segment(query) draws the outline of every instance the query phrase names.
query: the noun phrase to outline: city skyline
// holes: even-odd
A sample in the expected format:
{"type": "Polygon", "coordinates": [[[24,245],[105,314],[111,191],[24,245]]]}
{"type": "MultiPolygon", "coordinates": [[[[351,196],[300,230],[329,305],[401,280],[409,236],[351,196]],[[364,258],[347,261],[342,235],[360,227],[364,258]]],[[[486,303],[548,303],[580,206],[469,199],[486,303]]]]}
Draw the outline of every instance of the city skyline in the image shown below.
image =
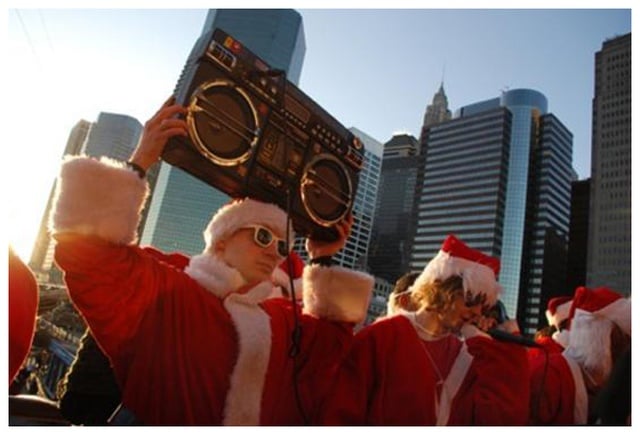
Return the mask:
{"type": "MultiPolygon", "coordinates": [[[[591,101],[593,94],[593,58],[605,40],[631,32],[631,10],[455,10],[297,9],[302,15],[308,45],[299,87],[348,127],[355,127],[384,143],[400,130],[418,137],[425,109],[442,81],[453,112],[468,103],[495,96],[502,89],[530,88],[544,93],[550,101],[549,111],[563,120],[574,136],[574,167],[581,179],[590,177],[591,101]],[[495,29],[496,36],[481,33],[482,26],[495,29]],[[514,37],[518,36],[532,44],[530,48],[514,37]]],[[[172,91],[180,71],[201,29],[207,10],[13,10],[9,10],[9,95],[12,107],[9,113],[9,161],[19,162],[6,173],[21,188],[9,191],[9,241],[23,258],[28,258],[66,140],[73,126],[81,119],[93,122],[101,111],[130,115],[144,123],[172,91]]]]}

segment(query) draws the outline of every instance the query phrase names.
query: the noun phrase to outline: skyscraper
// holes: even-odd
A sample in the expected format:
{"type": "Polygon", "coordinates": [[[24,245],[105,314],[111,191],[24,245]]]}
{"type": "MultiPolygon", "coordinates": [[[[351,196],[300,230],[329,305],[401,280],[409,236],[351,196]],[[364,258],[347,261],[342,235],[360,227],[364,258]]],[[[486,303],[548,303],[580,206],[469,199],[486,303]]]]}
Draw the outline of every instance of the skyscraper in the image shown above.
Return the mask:
{"type": "Polygon", "coordinates": [[[425,128],[450,120],[452,116],[448,106],[448,100],[444,90],[444,83],[441,83],[440,87],[434,96],[431,105],[428,105],[425,114],[423,122],[423,128],[425,128]]]}
{"type": "Polygon", "coordinates": [[[345,246],[335,257],[336,262],[344,267],[362,270],[366,269],[370,241],[376,210],[376,200],[378,191],[382,157],[382,144],[357,128],[351,126],[349,130],[361,139],[365,149],[365,163],[359,175],[359,181],[352,211],[354,218],[351,234],[345,246]]]}
{"type": "MultiPolygon", "coordinates": [[[[372,273],[390,283],[394,283],[402,275],[408,271],[413,241],[418,202],[415,197],[417,184],[422,182],[418,177],[424,175],[420,169],[424,164],[420,142],[410,134],[396,134],[384,146],[384,150],[380,186],[376,208],[376,216],[369,262],[372,273]]],[[[451,120],[451,115],[443,83],[441,83],[430,104],[426,107],[423,123],[421,137],[433,126],[451,120]]]]}
{"type": "MultiPolygon", "coordinates": [[[[63,155],[75,155],[84,154],[94,157],[107,156],[119,160],[126,161],[137,144],[142,130],[142,124],[131,116],[101,112],[95,124],[81,119],[71,130],[63,155]]],[[[36,240],[29,264],[40,282],[50,282],[56,284],[62,284],[62,276],[53,265],[54,241],[48,234],[47,225],[55,187],[55,183],[51,191],[36,240]]],[[[154,174],[150,171],[150,183],[153,183],[154,174]]]]}
{"type": "MultiPolygon", "coordinates": [[[[204,247],[202,232],[214,212],[229,200],[229,196],[177,168],[162,162],[157,183],[150,202],[148,218],[141,236],[141,243],[155,246],[163,251],[179,251],[192,255],[200,253],[204,247]]],[[[292,83],[298,83],[306,48],[302,20],[301,16],[294,10],[244,9],[218,9],[209,11],[206,18],[203,33],[219,27],[241,42],[253,52],[267,62],[272,68],[284,70],[292,83]]]]}
{"type": "Polygon", "coordinates": [[[572,181],[571,212],[569,238],[569,243],[567,253],[567,294],[572,295],[576,287],[586,285],[586,273],[588,244],[589,212],[590,193],[591,179],[572,181]]]}
{"type": "Polygon", "coordinates": [[[500,97],[461,107],[451,121],[432,126],[423,131],[421,142],[425,161],[418,200],[416,232],[411,255],[411,270],[420,270],[436,253],[447,234],[454,233],[472,247],[501,258],[500,284],[505,288],[501,297],[511,317],[517,317],[525,333],[533,333],[538,326],[542,291],[553,293],[557,289],[543,289],[543,273],[552,274],[552,264],[545,264],[545,239],[550,247],[549,229],[566,239],[569,223],[572,146],[572,135],[555,116],[547,113],[547,100],[540,92],[527,89],[516,89],[503,93],[500,97]]]}
{"type": "Polygon", "coordinates": [[[587,266],[587,285],[591,287],[606,286],[627,295],[631,294],[631,109],[631,33],[605,41],[600,51],[595,54],[595,82],[592,114],[591,192],[587,266]]]}
{"type": "Polygon", "coordinates": [[[304,32],[301,16],[296,10],[287,9],[211,9],[207,15],[203,29],[203,34],[217,26],[240,41],[247,47],[274,68],[286,70],[288,80],[295,84],[299,83],[306,47],[304,32]]]}
{"type": "Polygon", "coordinates": [[[392,284],[408,270],[410,253],[413,236],[413,223],[415,200],[415,190],[420,162],[418,141],[414,136],[407,134],[397,134],[384,144],[384,150],[376,208],[376,214],[369,257],[370,272],[392,284]]]}

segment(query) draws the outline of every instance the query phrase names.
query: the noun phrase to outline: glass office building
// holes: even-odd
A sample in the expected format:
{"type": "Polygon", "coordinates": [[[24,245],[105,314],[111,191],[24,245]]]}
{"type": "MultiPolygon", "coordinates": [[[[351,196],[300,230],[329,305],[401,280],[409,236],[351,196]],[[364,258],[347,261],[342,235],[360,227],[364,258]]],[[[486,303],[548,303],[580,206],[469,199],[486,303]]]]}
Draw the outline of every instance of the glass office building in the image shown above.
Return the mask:
{"type": "Polygon", "coordinates": [[[420,270],[437,253],[446,234],[455,234],[472,247],[501,259],[500,283],[504,289],[502,299],[510,316],[517,317],[525,333],[533,333],[539,322],[542,292],[559,293],[560,289],[543,289],[543,271],[552,264],[545,264],[545,250],[549,245],[549,229],[566,240],[569,222],[571,181],[572,135],[555,116],[547,113],[547,101],[544,95],[534,90],[516,89],[503,93],[500,97],[461,107],[451,121],[428,128],[423,132],[422,145],[425,162],[421,177],[422,186],[417,198],[416,234],[411,256],[411,270],[420,270]]]}
{"type": "Polygon", "coordinates": [[[382,278],[388,282],[393,283],[408,270],[410,253],[413,236],[413,222],[417,176],[421,160],[419,153],[419,142],[414,136],[407,134],[397,134],[384,144],[384,150],[376,208],[376,216],[373,230],[372,241],[369,253],[369,263],[370,271],[377,277],[382,278]]]}
{"type": "Polygon", "coordinates": [[[302,18],[297,11],[289,9],[213,9],[208,12],[203,29],[204,33],[214,28],[220,28],[240,41],[247,47],[274,68],[278,68],[286,71],[288,80],[295,84],[299,83],[306,47],[302,18]]]}
{"type": "MultiPolygon", "coordinates": [[[[166,251],[178,251],[191,255],[202,252],[204,244],[202,233],[213,214],[218,208],[229,201],[229,196],[177,168],[162,162],[157,183],[152,195],[147,220],[141,236],[141,244],[149,244],[166,251]]],[[[306,48],[305,43],[302,19],[299,13],[293,10],[281,9],[217,9],[208,11],[203,30],[203,34],[215,27],[219,27],[237,39],[274,68],[286,71],[287,77],[294,84],[298,83],[306,48]]]]}

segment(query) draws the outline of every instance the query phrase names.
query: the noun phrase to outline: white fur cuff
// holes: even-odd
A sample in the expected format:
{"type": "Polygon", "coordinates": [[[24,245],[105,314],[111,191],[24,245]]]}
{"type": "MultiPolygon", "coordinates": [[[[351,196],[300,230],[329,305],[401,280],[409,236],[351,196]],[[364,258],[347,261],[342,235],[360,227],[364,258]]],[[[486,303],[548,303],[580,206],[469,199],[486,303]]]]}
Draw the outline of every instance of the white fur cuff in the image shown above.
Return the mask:
{"type": "Polygon", "coordinates": [[[365,273],[355,271],[338,266],[326,267],[319,265],[312,265],[304,267],[303,276],[303,291],[304,311],[317,317],[324,318],[334,321],[340,321],[357,323],[362,321],[365,317],[373,288],[374,281],[373,277],[365,273]]]}
{"type": "Polygon", "coordinates": [[[120,244],[133,243],[137,241],[137,227],[140,219],[140,215],[149,191],[146,181],[142,180],[137,173],[127,168],[124,163],[103,156],[100,161],[84,156],[68,157],[63,162],[57,183],[53,209],[49,219],[49,226],[52,234],[70,232],[88,235],[95,235],[105,240],[120,244]]]}

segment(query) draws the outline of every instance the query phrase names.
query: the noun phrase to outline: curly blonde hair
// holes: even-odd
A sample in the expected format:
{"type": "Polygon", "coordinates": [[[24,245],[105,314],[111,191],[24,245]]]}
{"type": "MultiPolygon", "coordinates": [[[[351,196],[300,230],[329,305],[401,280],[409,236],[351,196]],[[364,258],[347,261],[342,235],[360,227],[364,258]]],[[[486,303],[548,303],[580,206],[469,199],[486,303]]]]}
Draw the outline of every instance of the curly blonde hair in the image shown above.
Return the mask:
{"type": "Polygon", "coordinates": [[[424,284],[414,289],[411,293],[411,301],[414,306],[427,308],[427,309],[440,312],[448,310],[457,298],[464,295],[463,280],[461,276],[457,275],[453,275],[445,279],[438,279],[424,284]]]}

